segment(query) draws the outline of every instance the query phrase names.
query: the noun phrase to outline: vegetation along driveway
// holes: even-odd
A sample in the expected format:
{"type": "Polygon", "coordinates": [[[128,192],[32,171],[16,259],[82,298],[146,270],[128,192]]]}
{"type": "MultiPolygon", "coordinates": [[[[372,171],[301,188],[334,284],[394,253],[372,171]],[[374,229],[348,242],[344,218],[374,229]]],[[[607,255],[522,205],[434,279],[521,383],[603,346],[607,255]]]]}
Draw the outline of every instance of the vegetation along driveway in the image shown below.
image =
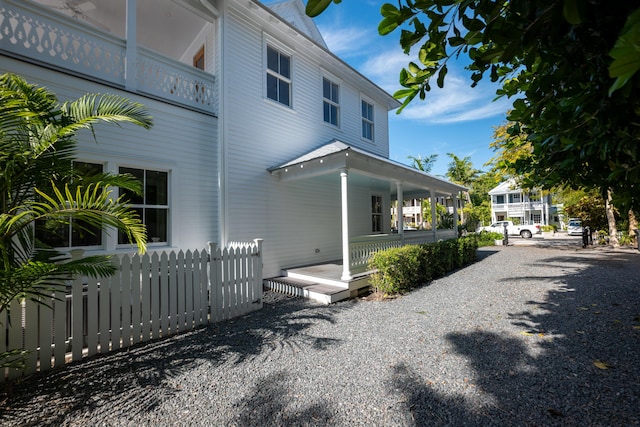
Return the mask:
{"type": "Polygon", "coordinates": [[[417,426],[430,425],[510,426],[571,425],[638,425],[640,421],[640,307],[639,302],[640,254],[635,250],[617,251],[573,246],[514,246],[481,248],[479,261],[402,297],[385,301],[352,300],[325,307],[294,298],[269,298],[263,310],[190,333],[82,363],[14,385],[12,395],[3,399],[0,420],[1,425],[178,425],[182,426],[309,425],[417,426]]]}

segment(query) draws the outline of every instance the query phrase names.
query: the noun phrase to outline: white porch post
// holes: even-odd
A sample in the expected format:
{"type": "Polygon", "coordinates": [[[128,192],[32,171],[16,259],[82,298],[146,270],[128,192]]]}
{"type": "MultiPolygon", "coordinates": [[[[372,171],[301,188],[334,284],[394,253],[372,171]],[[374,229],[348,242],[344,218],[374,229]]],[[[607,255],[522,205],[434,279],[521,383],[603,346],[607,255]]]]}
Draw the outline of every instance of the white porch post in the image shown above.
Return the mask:
{"type": "Polygon", "coordinates": [[[342,247],[343,269],[341,280],[349,280],[353,278],[350,271],[350,259],[349,236],[348,213],[348,169],[345,168],[340,170],[341,184],[341,201],[342,223],[342,247]]]}
{"type": "Polygon", "coordinates": [[[402,241],[404,231],[404,227],[403,204],[403,189],[402,182],[396,181],[397,191],[397,205],[398,227],[398,233],[402,241]]]}
{"type": "Polygon", "coordinates": [[[437,224],[437,220],[436,216],[437,214],[436,205],[437,201],[436,198],[435,191],[431,190],[430,194],[431,216],[432,217],[431,222],[431,226],[434,237],[434,240],[438,241],[437,240],[436,232],[437,224]]]}
{"type": "Polygon", "coordinates": [[[453,202],[454,230],[456,238],[457,238],[458,234],[458,219],[459,219],[458,215],[458,211],[457,207],[458,201],[457,193],[453,193],[455,194],[452,194],[453,202]]]}
{"type": "Polygon", "coordinates": [[[125,67],[125,88],[129,91],[135,91],[137,87],[137,75],[136,71],[137,53],[137,32],[136,25],[137,17],[136,15],[137,11],[136,0],[126,0],[126,24],[125,22],[126,40],[125,67]]]}

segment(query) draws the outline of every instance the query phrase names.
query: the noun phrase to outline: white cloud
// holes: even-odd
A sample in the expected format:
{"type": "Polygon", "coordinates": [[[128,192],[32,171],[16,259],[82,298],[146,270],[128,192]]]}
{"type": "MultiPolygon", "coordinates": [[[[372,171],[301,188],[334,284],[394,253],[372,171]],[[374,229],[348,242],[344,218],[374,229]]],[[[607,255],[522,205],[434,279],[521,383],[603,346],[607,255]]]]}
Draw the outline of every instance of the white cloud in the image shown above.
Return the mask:
{"type": "Polygon", "coordinates": [[[367,43],[369,39],[369,30],[367,29],[354,27],[320,27],[319,29],[330,51],[340,57],[346,57],[355,54],[361,54],[362,49],[367,43]]]}

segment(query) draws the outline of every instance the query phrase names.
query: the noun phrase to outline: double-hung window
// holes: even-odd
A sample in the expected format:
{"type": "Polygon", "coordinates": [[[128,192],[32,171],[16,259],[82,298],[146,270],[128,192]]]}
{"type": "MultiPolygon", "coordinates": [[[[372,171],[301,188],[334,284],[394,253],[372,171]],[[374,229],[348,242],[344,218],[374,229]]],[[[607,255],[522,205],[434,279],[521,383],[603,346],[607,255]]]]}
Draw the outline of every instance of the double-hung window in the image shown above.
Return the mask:
{"type": "Polygon", "coordinates": [[[267,45],[267,64],[266,77],[267,97],[286,106],[291,106],[291,57],[278,50],[270,45],[267,45]]]}
{"type": "Polygon", "coordinates": [[[323,109],[324,121],[335,126],[339,126],[339,85],[326,78],[323,78],[323,109]]]}
{"type": "Polygon", "coordinates": [[[382,197],[378,195],[371,195],[371,204],[372,226],[372,233],[382,233],[382,197]]]}
{"type": "Polygon", "coordinates": [[[362,137],[372,142],[374,138],[374,106],[366,101],[362,100],[361,103],[362,127],[362,137]]]}
{"type": "MultiPolygon", "coordinates": [[[[70,219],[66,224],[62,224],[58,221],[37,221],[35,225],[36,231],[36,237],[43,243],[52,247],[60,248],[98,246],[102,246],[102,228],[88,225],[82,221],[70,219]]],[[[95,163],[81,162],[74,161],[71,167],[80,179],[84,176],[92,176],[103,172],[103,165],[95,163]]]]}
{"type": "MultiPolygon", "coordinates": [[[[121,167],[120,166],[119,171],[122,175],[126,173],[134,176],[143,183],[143,194],[139,195],[120,188],[120,195],[124,195],[129,201],[131,208],[137,212],[142,221],[146,226],[148,239],[149,243],[168,242],[169,209],[168,190],[168,172],[121,167]]],[[[119,233],[118,244],[124,244],[128,243],[126,237],[123,233],[119,233]]]]}

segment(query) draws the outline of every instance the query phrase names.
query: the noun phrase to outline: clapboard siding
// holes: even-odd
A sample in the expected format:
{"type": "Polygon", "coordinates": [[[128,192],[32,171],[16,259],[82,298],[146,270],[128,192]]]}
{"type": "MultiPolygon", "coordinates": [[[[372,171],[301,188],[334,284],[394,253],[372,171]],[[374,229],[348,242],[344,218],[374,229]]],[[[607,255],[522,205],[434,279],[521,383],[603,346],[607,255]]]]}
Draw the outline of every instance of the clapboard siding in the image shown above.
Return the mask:
{"type": "Polygon", "coordinates": [[[97,144],[87,130],[78,133],[79,142],[77,156],[80,160],[100,162],[116,170],[120,166],[125,166],[170,171],[170,209],[171,215],[170,244],[175,247],[198,247],[218,238],[218,223],[217,219],[218,205],[218,153],[217,118],[87,81],[62,73],[4,57],[0,72],[14,72],[23,76],[30,82],[45,86],[56,94],[60,101],[76,99],[86,93],[106,93],[117,94],[144,104],[154,117],[154,125],[149,131],[126,123],[121,126],[100,124],[96,126],[97,144]]]}

